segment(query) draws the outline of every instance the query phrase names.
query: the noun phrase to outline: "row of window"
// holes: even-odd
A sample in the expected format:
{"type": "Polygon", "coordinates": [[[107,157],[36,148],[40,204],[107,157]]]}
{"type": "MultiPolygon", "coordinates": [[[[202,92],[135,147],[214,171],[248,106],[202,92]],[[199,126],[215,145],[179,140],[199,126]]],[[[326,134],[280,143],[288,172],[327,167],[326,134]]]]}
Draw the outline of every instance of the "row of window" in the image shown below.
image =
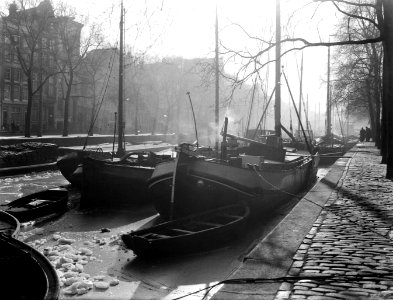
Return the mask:
{"type": "MultiPolygon", "coordinates": [[[[11,80],[12,77],[13,81],[18,83],[21,82],[26,83],[27,81],[26,75],[19,69],[13,68],[7,67],[9,68],[5,68],[4,78],[6,82],[11,80]]],[[[54,95],[54,81],[53,77],[50,77],[48,81],[49,85],[49,89],[48,94],[50,95],[54,95]]],[[[37,73],[33,73],[32,82],[33,86],[33,90],[37,90],[38,75],[37,73]]]]}
{"type": "MultiPolygon", "coordinates": [[[[17,85],[5,84],[4,87],[4,99],[11,100],[9,99],[20,100],[27,100],[28,98],[28,90],[26,85],[21,85],[23,86],[17,85]],[[11,90],[13,90],[13,94],[11,94],[11,90]]],[[[44,93],[47,92],[47,95],[51,97],[55,97],[56,95],[56,86],[53,79],[49,78],[48,83],[49,84],[44,85],[43,90],[44,93]]],[[[33,91],[37,89],[37,85],[35,80],[35,82],[33,82],[33,91]]],[[[60,95],[60,90],[57,90],[58,95],[60,95]]]]}
{"type": "Polygon", "coordinates": [[[21,82],[22,78],[24,83],[25,81],[26,83],[26,77],[23,72],[19,69],[12,68],[8,67],[9,68],[5,68],[4,77],[5,80],[10,81],[11,81],[11,77],[12,78],[14,82],[21,82]]]}
{"type": "MultiPolygon", "coordinates": [[[[6,47],[4,50],[4,58],[6,62],[10,62],[19,63],[19,58],[17,53],[6,47]]],[[[42,64],[47,67],[52,68],[55,66],[55,62],[54,57],[53,55],[44,53],[43,55],[42,53],[42,64]]],[[[30,58],[30,54],[28,53],[22,53],[21,56],[22,56],[22,60],[28,65],[29,65],[30,58]]],[[[33,55],[34,64],[40,64],[39,52],[38,54],[38,52],[33,55]]]]}
{"type": "MultiPolygon", "coordinates": [[[[9,36],[7,33],[5,36],[5,44],[7,45],[20,46],[26,48],[29,46],[26,40],[27,39],[21,39],[19,35],[13,35],[9,36]]],[[[45,37],[44,36],[41,40],[41,44],[43,49],[48,49],[54,50],[55,48],[55,42],[53,39],[49,39],[45,37]]]]}
{"type": "Polygon", "coordinates": [[[11,95],[11,85],[7,84],[5,84],[4,87],[4,98],[8,100],[12,99],[17,100],[27,100],[28,96],[28,90],[26,86],[23,86],[21,90],[21,87],[18,85],[13,85],[13,92],[11,95]],[[21,93],[22,90],[22,95],[21,93]]]}

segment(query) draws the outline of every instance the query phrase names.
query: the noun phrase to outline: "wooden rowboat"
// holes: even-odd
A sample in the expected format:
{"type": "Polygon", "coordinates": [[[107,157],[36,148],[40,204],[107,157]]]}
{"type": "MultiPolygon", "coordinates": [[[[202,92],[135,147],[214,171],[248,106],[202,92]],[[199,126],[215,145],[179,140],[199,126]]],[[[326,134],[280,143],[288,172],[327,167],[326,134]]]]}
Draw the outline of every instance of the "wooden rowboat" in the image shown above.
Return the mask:
{"type": "Polygon", "coordinates": [[[36,218],[45,216],[50,214],[62,212],[67,209],[68,197],[68,190],[64,187],[56,187],[58,188],[53,188],[42,191],[25,196],[15,200],[7,204],[0,206],[0,208],[10,214],[16,218],[21,222],[25,222],[30,221],[36,218]]]}
{"type": "Polygon", "coordinates": [[[196,214],[186,217],[162,223],[161,224],[122,235],[122,240],[128,248],[132,249],[135,254],[142,257],[156,257],[190,253],[211,248],[228,242],[241,233],[245,226],[250,214],[250,209],[245,203],[239,203],[196,214]]]}

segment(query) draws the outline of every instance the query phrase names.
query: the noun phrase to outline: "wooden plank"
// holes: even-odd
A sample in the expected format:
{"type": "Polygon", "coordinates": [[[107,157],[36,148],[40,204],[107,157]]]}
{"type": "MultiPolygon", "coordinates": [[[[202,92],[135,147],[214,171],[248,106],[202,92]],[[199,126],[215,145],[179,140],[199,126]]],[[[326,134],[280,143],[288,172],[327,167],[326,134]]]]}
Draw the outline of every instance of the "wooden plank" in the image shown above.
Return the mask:
{"type": "Polygon", "coordinates": [[[194,223],[198,224],[211,226],[215,227],[222,226],[222,224],[213,223],[204,221],[197,221],[194,223]]]}
{"type": "Polygon", "coordinates": [[[235,219],[238,219],[242,217],[242,216],[237,215],[233,215],[224,213],[217,215],[220,217],[227,217],[235,219]]]}
{"type": "Polygon", "coordinates": [[[169,238],[173,236],[170,236],[161,234],[153,233],[149,233],[147,234],[141,237],[143,237],[148,239],[153,238],[151,239],[162,238],[169,238]]]}
{"type": "Polygon", "coordinates": [[[194,233],[196,232],[192,231],[176,228],[172,228],[174,229],[170,229],[173,231],[183,233],[192,234],[190,233],[194,233]]]}

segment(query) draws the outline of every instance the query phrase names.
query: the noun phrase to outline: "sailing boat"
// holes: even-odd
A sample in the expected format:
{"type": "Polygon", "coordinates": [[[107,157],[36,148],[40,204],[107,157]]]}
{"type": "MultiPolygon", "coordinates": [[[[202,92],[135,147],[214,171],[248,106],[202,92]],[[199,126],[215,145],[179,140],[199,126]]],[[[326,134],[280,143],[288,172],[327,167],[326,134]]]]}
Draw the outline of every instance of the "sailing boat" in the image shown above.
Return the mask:
{"type": "Polygon", "coordinates": [[[330,47],[328,47],[327,80],[327,95],[326,118],[326,131],[325,136],[319,139],[316,145],[321,155],[321,159],[320,163],[323,165],[333,164],[337,159],[345,154],[345,147],[344,142],[332,133],[331,114],[331,102],[330,79],[330,47]]]}
{"type": "Polygon", "coordinates": [[[121,159],[98,159],[91,156],[88,156],[83,159],[83,177],[81,193],[81,205],[85,206],[101,204],[107,204],[111,205],[118,204],[132,204],[144,202],[147,181],[151,176],[157,163],[171,159],[171,155],[159,155],[150,151],[126,153],[124,145],[123,99],[123,88],[124,74],[123,51],[124,25],[123,20],[124,16],[123,1],[121,1],[120,35],[119,74],[118,124],[118,144],[117,155],[121,159]]]}
{"type": "Polygon", "coordinates": [[[122,0],[121,5],[120,30],[119,78],[118,119],[118,147],[116,157],[109,158],[104,156],[98,157],[87,152],[85,155],[77,154],[67,156],[62,161],[63,165],[68,167],[69,170],[78,165],[74,170],[70,180],[75,182],[81,190],[81,205],[85,206],[103,204],[130,204],[139,203],[145,199],[144,196],[147,181],[152,174],[156,164],[163,161],[171,159],[171,155],[165,154],[157,154],[151,151],[139,151],[126,153],[124,142],[123,99],[124,64],[123,63],[123,46],[124,28],[123,23],[124,11],[122,0]]]}
{"type": "MultiPolygon", "coordinates": [[[[298,114],[298,127],[295,134],[286,130],[286,132],[291,139],[291,142],[284,142],[284,146],[294,148],[297,150],[307,150],[313,153],[316,151],[313,148],[313,141],[314,139],[312,130],[308,120],[308,99],[307,100],[307,106],[304,105],[305,118],[306,122],[306,129],[303,129],[301,113],[302,115],[303,92],[303,52],[302,54],[301,60],[300,75],[299,99],[298,110],[295,106],[295,103],[292,94],[287,78],[284,72],[283,73],[293,104],[295,110],[298,114]]],[[[292,125],[292,118],[291,123],[292,125]]]]}
{"type": "Polygon", "coordinates": [[[227,133],[227,119],[225,119],[224,129],[222,133],[221,158],[205,158],[198,156],[198,152],[193,145],[182,144],[178,149],[177,165],[174,161],[161,163],[157,165],[148,184],[148,193],[160,215],[165,218],[177,218],[239,202],[244,200],[254,211],[262,209],[267,210],[288,200],[295,194],[306,188],[309,184],[315,180],[319,158],[318,154],[314,155],[300,155],[292,154],[288,155],[282,145],[280,115],[280,51],[280,2],[277,0],[277,29],[276,64],[275,135],[269,136],[266,143],[232,135],[227,133]],[[244,143],[243,147],[237,146],[239,142],[244,143]],[[175,196],[172,195],[172,189],[175,189],[175,196]]]}

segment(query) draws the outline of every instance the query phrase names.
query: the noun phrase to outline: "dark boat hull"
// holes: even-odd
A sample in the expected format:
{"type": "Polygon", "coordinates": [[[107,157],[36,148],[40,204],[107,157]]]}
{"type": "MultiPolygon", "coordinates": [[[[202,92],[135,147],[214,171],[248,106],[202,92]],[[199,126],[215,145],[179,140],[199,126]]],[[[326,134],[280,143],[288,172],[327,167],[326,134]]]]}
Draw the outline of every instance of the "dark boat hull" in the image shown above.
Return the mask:
{"type": "Polygon", "coordinates": [[[83,158],[83,152],[72,152],[60,157],[57,161],[57,166],[60,171],[65,178],[74,186],[78,187],[79,189],[82,185],[82,178],[73,176],[73,174],[77,168],[80,163],[81,165],[83,158]]]}
{"type": "Polygon", "coordinates": [[[12,215],[16,218],[21,222],[25,222],[30,221],[37,218],[46,216],[51,214],[63,212],[67,210],[68,198],[68,190],[62,186],[58,188],[54,188],[42,191],[22,197],[13,201],[2,207],[6,212],[12,215]]]}
{"type": "Polygon", "coordinates": [[[328,165],[333,164],[336,160],[345,155],[346,151],[346,150],[343,145],[335,145],[331,146],[320,146],[318,147],[320,155],[320,165],[328,165]]]}
{"type": "Polygon", "coordinates": [[[2,275],[1,277],[1,299],[52,300],[58,299],[60,291],[59,281],[55,270],[48,260],[43,255],[33,248],[22,242],[10,237],[0,234],[0,267],[2,275]]]}
{"type": "Polygon", "coordinates": [[[15,217],[8,213],[3,211],[0,211],[0,235],[10,236],[15,238],[18,234],[20,230],[20,224],[18,220],[15,217]]]}
{"type": "Polygon", "coordinates": [[[81,204],[84,206],[94,206],[102,204],[119,205],[126,205],[139,203],[143,203],[146,190],[146,183],[154,171],[154,167],[133,166],[87,157],[83,161],[83,179],[81,204]]]}
{"type": "Polygon", "coordinates": [[[158,257],[192,253],[213,248],[218,246],[222,246],[236,238],[244,229],[247,223],[250,214],[250,210],[248,206],[242,203],[223,207],[172,221],[166,222],[155,226],[130,233],[122,236],[123,241],[128,248],[132,249],[135,254],[141,257],[158,257]]]}
{"type": "MultiPolygon", "coordinates": [[[[176,177],[176,197],[180,199],[174,203],[174,216],[179,217],[217,207],[244,200],[253,208],[260,209],[267,209],[276,205],[309,186],[316,178],[318,162],[318,156],[306,156],[295,160],[289,163],[263,163],[260,169],[237,167],[196,158],[189,158],[186,163],[179,165],[176,177]]],[[[164,217],[168,218],[170,214],[171,191],[173,178],[174,162],[165,162],[157,166],[149,182],[148,188],[149,196],[153,201],[157,211],[164,217]]]]}

